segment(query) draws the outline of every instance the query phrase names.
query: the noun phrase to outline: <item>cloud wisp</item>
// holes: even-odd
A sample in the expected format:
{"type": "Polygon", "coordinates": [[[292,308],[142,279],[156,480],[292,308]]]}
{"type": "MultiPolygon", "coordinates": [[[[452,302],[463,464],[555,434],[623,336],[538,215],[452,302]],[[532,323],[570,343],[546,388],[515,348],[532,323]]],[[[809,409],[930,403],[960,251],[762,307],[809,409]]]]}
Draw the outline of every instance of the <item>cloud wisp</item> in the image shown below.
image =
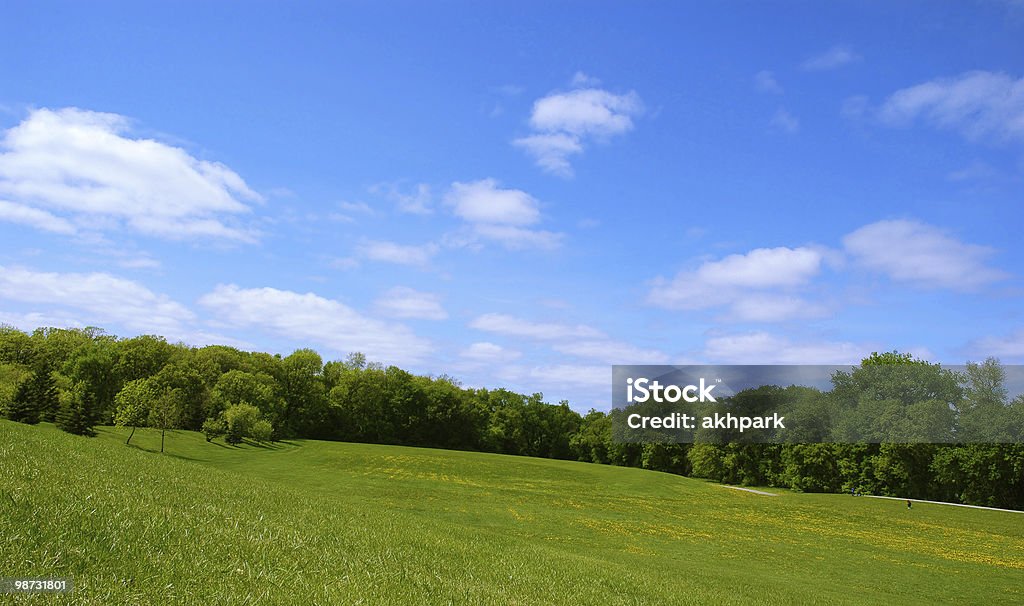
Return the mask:
{"type": "Polygon", "coordinates": [[[656,278],[648,294],[647,302],[658,307],[677,310],[698,310],[725,308],[729,320],[752,322],[777,322],[796,318],[819,317],[829,312],[826,307],[812,303],[794,293],[806,286],[820,273],[825,257],[821,250],[808,247],[789,248],[788,247],[755,249],[745,254],[734,254],[715,261],[706,261],[695,269],[681,272],[671,279],[656,278]]]}
{"type": "Polygon", "coordinates": [[[926,288],[941,288],[959,291],[972,291],[1006,277],[1005,272],[988,266],[986,260],[996,252],[989,247],[961,242],[945,231],[934,226],[910,220],[885,220],[867,225],[845,236],[843,242],[846,252],[862,267],[885,274],[892,280],[926,288]]]}
{"type": "Polygon", "coordinates": [[[135,331],[156,333],[171,337],[179,337],[187,333],[187,326],[196,318],[189,309],[165,295],[154,292],[137,282],[101,272],[84,273],[41,272],[25,268],[0,266],[0,299],[31,304],[35,314],[63,318],[59,325],[116,324],[135,331]]]}
{"type": "Polygon", "coordinates": [[[595,141],[605,141],[614,136],[624,134],[634,128],[633,120],[643,112],[644,106],[639,96],[633,91],[623,94],[617,94],[597,87],[596,81],[582,73],[577,73],[572,80],[573,88],[569,91],[553,93],[534,101],[530,119],[531,134],[513,140],[513,144],[531,156],[539,167],[547,173],[563,177],[571,177],[574,173],[569,158],[583,153],[589,143],[595,141]]]}
{"type": "Polygon", "coordinates": [[[391,363],[417,364],[434,350],[429,341],[416,335],[406,326],[381,321],[367,316],[338,301],[326,298],[311,292],[303,293],[267,287],[259,288],[242,288],[233,284],[222,284],[198,300],[200,304],[227,325],[264,331],[300,343],[317,343],[341,354],[359,351],[366,354],[370,359],[391,363]]]}
{"type": "Polygon", "coordinates": [[[990,139],[1000,141],[1024,141],[1024,78],[1014,78],[1004,73],[984,71],[970,71],[954,77],[936,79],[896,91],[886,99],[878,111],[879,120],[890,126],[906,126],[918,120],[922,120],[938,128],[956,131],[970,140],[990,139]]]}
{"type": "Polygon", "coordinates": [[[254,242],[259,234],[239,221],[239,217],[251,213],[250,203],[263,201],[238,174],[223,164],[197,159],[182,149],[150,139],[132,138],[129,120],[120,115],[67,108],[58,110],[38,109],[4,134],[0,144],[0,218],[55,233],[65,234],[121,228],[168,240],[201,239],[226,242],[254,242]]]}
{"type": "Polygon", "coordinates": [[[540,202],[528,193],[521,190],[500,187],[496,180],[488,178],[476,181],[453,183],[444,198],[445,205],[450,208],[452,213],[466,223],[467,230],[450,240],[461,245],[472,244],[481,240],[491,240],[511,250],[534,249],[551,250],[559,247],[564,236],[560,233],[537,229],[530,227],[541,220],[540,202]]]}
{"type": "Polygon", "coordinates": [[[440,295],[421,291],[406,287],[395,287],[386,291],[377,299],[375,306],[382,315],[393,318],[408,319],[443,320],[448,318],[448,314],[442,306],[440,295]]]}
{"type": "Polygon", "coordinates": [[[859,61],[863,58],[848,46],[844,45],[836,45],[826,51],[810,57],[801,63],[800,67],[805,71],[828,71],[840,68],[859,61]]]}

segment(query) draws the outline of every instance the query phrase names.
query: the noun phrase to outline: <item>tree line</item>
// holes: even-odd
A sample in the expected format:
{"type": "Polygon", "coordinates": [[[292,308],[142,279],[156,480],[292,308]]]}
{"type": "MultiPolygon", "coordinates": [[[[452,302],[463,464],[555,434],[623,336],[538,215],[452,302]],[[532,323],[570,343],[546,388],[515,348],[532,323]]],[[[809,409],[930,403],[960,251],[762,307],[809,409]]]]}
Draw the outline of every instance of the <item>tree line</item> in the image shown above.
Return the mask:
{"type": "MultiPolygon", "coordinates": [[[[1000,436],[986,433],[993,425],[979,421],[997,415],[1003,425],[1024,427],[1024,398],[1008,399],[1001,366],[994,360],[968,366],[966,376],[898,353],[872,355],[849,373],[836,373],[831,391],[766,386],[736,396],[751,406],[785,406],[798,401],[807,421],[830,418],[841,403],[863,410],[857,422],[894,414],[941,423],[989,442],[908,444],[835,441],[815,444],[814,422],[803,423],[809,433],[785,443],[747,443],[733,436],[702,435],[692,444],[653,440],[640,444],[614,439],[613,423],[623,411],[575,413],[566,401],[549,405],[540,393],[526,395],[503,389],[467,388],[450,376],[418,376],[396,367],[370,362],[360,353],[325,363],[317,352],[305,348],[284,356],[220,346],[193,347],[148,335],[120,339],[99,329],[41,328],[29,333],[0,324],[0,414],[25,423],[52,422],[72,433],[91,436],[95,426],[115,424],[129,429],[128,442],[137,427],[202,431],[208,440],[221,439],[228,443],[306,438],[456,449],[582,461],[643,468],[737,484],[786,487],[812,492],[854,492],[1024,509],[1024,444],[999,442],[1000,436]],[[931,414],[906,414],[925,401],[931,414]]],[[[829,431],[851,431],[850,436],[870,435],[871,429],[833,420],[829,431]]]]}

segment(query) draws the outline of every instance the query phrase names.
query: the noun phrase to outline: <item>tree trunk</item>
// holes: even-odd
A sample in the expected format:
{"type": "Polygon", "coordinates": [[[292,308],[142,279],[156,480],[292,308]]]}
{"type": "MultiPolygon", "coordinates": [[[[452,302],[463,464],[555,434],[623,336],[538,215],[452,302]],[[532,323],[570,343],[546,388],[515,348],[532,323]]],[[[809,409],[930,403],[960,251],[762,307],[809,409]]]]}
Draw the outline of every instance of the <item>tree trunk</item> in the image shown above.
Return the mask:
{"type": "Polygon", "coordinates": [[[130,443],[130,441],[133,436],[135,432],[136,428],[135,426],[132,426],[132,430],[127,440],[126,441],[126,445],[130,443]]]}
{"type": "Polygon", "coordinates": [[[165,429],[161,429],[161,451],[159,452],[163,453],[164,451],[164,441],[165,429]]]}

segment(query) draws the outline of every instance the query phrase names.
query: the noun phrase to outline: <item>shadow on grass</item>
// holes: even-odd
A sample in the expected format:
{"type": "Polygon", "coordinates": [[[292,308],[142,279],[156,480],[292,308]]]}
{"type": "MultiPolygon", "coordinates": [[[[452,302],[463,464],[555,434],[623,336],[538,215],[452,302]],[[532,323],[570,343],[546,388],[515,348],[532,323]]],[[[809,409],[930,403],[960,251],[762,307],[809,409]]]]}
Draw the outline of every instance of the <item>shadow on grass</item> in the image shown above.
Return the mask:
{"type": "MultiPolygon", "coordinates": [[[[273,442],[260,442],[247,438],[236,444],[228,442],[222,438],[211,440],[206,439],[204,443],[228,450],[242,451],[248,448],[270,451],[276,451],[298,446],[296,442],[285,440],[273,442]]],[[[170,451],[175,450],[175,441],[180,435],[181,431],[168,429],[166,435],[165,451],[161,453],[175,458],[193,461],[206,461],[204,457],[192,456],[170,451]]],[[[160,453],[159,444],[159,430],[151,430],[156,433],[148,433],[147,437],[142,440],[145,445],[141,445],[137,441],[129,442],[126,446],[143,452],[160,453]],[[157,445],[149,444],[152,440],[157,440],[157,445]]],[[[124,444],[124,440],[128,439],[129,431],[120,432],[116,427],[106,426],[97,428],[99,433],[106,433],[117,437],[124,444]]]]}
{"type": "Polygon", "coordinates": [[[246,439],[245,443],[250,446],[268,450],[279,450],[287,447],[294,446],[294,444],[284,441],[274,442],[257,442],[246,439]]]}
{"type": "Polygon", "coordinates": [[[235,449],[236,451],[240,447],[237,445],[227,443],[223,443],[211,440],[208,440],[206,443],[227,449],[235,449]]]}

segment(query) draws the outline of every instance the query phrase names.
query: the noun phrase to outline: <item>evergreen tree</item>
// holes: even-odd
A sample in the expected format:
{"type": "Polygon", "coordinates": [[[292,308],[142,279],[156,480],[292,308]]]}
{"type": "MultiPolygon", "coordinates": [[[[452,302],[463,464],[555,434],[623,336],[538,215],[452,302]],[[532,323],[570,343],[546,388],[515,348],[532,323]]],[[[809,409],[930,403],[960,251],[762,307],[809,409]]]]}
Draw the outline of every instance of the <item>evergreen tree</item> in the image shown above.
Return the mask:
{"type": "Polygon", "coordinates": [[[52,366],[43,362],[35,368],[33,374],[26,380],[20,383],[15,393],[14,399],[8,410],[8,419],[30,424],[35,424],[41,421],[52,421],[59,405],[57,385],[52,375],[52,366]]]}
{"type": "Polygon", "coordinates": [[[71,391],[66,394],[62,401],[56,417],[56,423],[62,430],[76,435],[95,436],[93,426],[96,420],[95,399],[85,384],[80,382],[71,391]]]}
{"type": "Polygon", "coordinates": [[[8,407],[7,415],[10,420],[28,424],[35,424],[39,423],[39,410],[33,397],[31,387],[32,379],[31,377],[18,384],[13,400],[8,407]]]}
{"type": "Polygon", "coordinates": [[[47,422],[53,422],[60,405],[57,385],[53,375],[53,365],[43,361],[36,368],[33,376],[30,380],[31,397],[34,399],[36,407],[39,413],[39,420],[47,422]]]}

